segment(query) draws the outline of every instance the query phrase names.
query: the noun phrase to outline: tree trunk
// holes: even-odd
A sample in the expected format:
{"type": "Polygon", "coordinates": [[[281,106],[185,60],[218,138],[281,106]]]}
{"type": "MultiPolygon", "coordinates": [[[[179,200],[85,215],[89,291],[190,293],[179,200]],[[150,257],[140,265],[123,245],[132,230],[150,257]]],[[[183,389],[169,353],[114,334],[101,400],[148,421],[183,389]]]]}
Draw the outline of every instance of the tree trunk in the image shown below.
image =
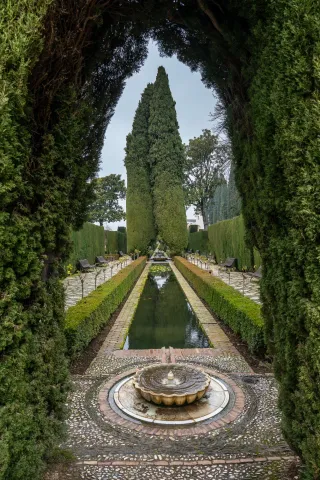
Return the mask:
{"type": "Polygon", "coordinates": [[[202,207],[201,209],[201,213],[203,218],[204,230],[207,231],[208,229],[208,215],[206,210],[205,207],[202,207]]]}

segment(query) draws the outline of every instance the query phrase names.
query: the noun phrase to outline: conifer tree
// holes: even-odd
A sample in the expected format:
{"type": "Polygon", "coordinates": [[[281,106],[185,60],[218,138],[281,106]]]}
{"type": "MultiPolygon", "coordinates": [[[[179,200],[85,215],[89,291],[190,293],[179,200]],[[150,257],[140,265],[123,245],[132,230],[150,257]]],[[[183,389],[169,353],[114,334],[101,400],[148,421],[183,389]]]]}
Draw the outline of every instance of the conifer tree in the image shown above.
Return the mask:
{"type": "Polygon", "coordinates": [[[168,77],[164,68],[159,67],[152,98],[150,105],[149,134],[150,147],[149,155],[151,170],[151,182],[153,189],[154,212],[155,220],[159,235],[172,251],[178,253],[187,246],[188,240],[184,195],[182,186],[183,178],[184,151],[178,128],[174,101],[169,86],[168,77]]]}
{"type": "Polygon", "coordinates": [[[127,171],[127,196],[126,204],[128,253],[137,249],[144,253],[149,245],[155,237],[155,231],[153,211],[153,206],[150,181],[150,168],[148,160],[149,152],[148,130],[149,110],[150,99],[152,95],[153,85],[149,83],[141,97],[134,119],[132,131],[127,137],[126,154],[125,163],[127,171]]]}

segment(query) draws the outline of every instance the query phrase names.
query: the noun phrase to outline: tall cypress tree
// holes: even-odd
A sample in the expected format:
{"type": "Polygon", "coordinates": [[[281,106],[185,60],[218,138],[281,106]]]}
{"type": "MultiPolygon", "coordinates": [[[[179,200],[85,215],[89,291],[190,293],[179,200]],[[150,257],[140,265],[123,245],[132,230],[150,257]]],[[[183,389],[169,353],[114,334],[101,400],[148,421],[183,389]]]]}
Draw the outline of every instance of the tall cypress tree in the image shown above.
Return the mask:
{"type": "Polygon", "coordinates": [[[134,119],[132,133],[127,136],[126,154],[125,163],[127,171],[127,194],[126,201],[127,223],[127,247],[129,252],[138,249],[144,253],[150,243],[155,237],[155,233],[152,196],[150,182],[150,168],[148,160],[149,152],[148,129],[150,99],[152,95],[153,85],[149,83],[141,97],[134,119]]]}
{"type": "Polygon", "coordinates": [[[150,105],[149,132],[150,149],[149,155],[151,170],[151,181],[153,188],[154,214],[159,236],[169,247],[174,252],[181,252],[187,245],[188,239],[185,206],[182,185],[182,177],[184,158],[183,146],[179,133],[174,101],[170,90],[168,77],[164,68],[159,67],[152,98],[150,105]]]}

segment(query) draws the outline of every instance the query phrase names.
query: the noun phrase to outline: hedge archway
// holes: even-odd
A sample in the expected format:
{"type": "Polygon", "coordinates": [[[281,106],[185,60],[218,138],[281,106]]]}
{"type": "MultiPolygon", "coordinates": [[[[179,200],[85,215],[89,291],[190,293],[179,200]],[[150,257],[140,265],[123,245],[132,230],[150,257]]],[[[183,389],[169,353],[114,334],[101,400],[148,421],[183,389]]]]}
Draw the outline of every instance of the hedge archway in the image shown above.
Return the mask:
{"type": "Polygon", "coordinates": [[[165,55],[176,54],[186,65],[201,72],[204,83],[215,90],[221,105],[221,119],[229,130],[236,159],[236,181],[242,198],[245,221],[253,243],[260,251],[263,262],[262,298],[268,344],[275,358],[275,371],[280,383],[280,400],[285,434],[295,449],[303,455],[312,478],[320,478],[320,346],[320,303],[319,86],[320,70],[319,66],[320,10],[318,1],[254,0],[119,1],[113,0],[5,0],[0,7],[0,133],[1,202],[0,225],[1,236],[0,261],[1,265],[0,398],[0,479],[37,478],[41,473],[45,457],[53,448],[62,430],[63,408],[67,387],[67,368],[62,331],[63,321],[63,293],[59,279],[59,265],[68,253],[69,228],[82,225],[91,193],[88,181],[97,171],[104,132],[123,89],[125,79],[138,70],[146,56],[148,38],[154,38],[165,55]]]}

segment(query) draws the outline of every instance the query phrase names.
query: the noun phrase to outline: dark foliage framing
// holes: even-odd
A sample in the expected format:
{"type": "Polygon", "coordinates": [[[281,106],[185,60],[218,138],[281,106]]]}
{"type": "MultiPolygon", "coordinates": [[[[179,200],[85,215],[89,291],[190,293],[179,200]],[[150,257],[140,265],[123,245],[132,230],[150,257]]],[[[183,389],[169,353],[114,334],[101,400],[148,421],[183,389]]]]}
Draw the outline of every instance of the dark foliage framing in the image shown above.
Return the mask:
{"type": "Polygon", "coordinates": [[[147,37],[153,35],[166,55],[176,53],[181,61],[201,72],[204,83],[215,90],[225,113],[223,119],[231,136],[236,162],[236,182],[242,198],[244,217],[253,244],[260,250],[264,268],[262,286],[263,306],[269,348],[275,357],[275,371],[280,383],[280,403],[283,413],[283,425],[286,436],[306,462],[310,478],[320,479],[320,349],[319,311],[320,297],[319,92],[320,10],[319,0],[189,0],[185,1],[49,0],[4,0],[0,6],[0,155],[1,163],[0,264],[1,327],[0,334],[0,479],[39,478],[45,457],[52,449],[61,433],[67,379],[63,335],[63,294],[59,280],[59,263],[68,257],[70,226],[79,227],[85,218],[91,194],[88,181],[97,171],[103,136],[127,77],[137,70],[145,58],[147,37]]]}

